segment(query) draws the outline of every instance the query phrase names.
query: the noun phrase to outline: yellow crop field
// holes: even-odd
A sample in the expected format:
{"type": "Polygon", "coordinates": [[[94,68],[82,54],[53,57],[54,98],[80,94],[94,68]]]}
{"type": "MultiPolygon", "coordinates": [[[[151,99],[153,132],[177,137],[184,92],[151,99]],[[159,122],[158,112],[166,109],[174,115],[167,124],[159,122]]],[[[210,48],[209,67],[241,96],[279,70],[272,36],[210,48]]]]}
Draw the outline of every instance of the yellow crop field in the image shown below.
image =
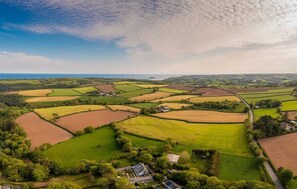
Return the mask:
{"type": "Polygon", "coordinates": [[[118,110],[123,111],[127,111],[139,113],[141,109],[134,107],[123,105],[108,105],[109,108],[114,111],[120,111],[118,110]]]}
{"type": "Polygon", "coordinates": [[[160,91],[157,92],[143,95],[130,98],[129,99],[129,100],[134,101],[139,101],[137,102],[145,101],[149,101],[159,99],[170,96],[171,94],[172,93],[164,92],[158,92],[160,91]]]}
{"type": "Polygon", "coordinates": [[[174,111],[163,113],[158,113],[153,115],[161,118],[172,119],[182,120],[191,122],[210,123],[239,123],[244,122],[247,118],[247,114],[243,113],[230,113],[214,111],[193,110],[183,110],[179,111],[174,111]]]}
{"type": "Polygon", "coordinates": [[[39,89],[35,90],[29,90],[19,91],[18,94],[24,96],[40,97],[46,96],[48,94],[54,92],[50,89],[39,89]]]}
{"type": "Polygon", "coordinates": [[[185,100],[196,97],[198,96],[194,95],[175,95],[177,96],[172,96],[165,98],[157,100],[153,100],[152,102],[160,102],[158,101],[165,102],[179,102],[183,100],[185,100]]]}
{"type": "Polygon", "coordinates": [[[192,98],[191,97],[190,102],[195,103],[199,103],[211,101],[215,102],[219,102],[227,100],[230,101],[235,101],[239,102],[241,100],[235,96],[218,96],[216,97],[198,97],[192,98]]]}
{"type": "Polygon", "coordinates": [[[27,99],[26,98],[26,102],[30,103],[37,102],[49,102],[62,101],[73,100],[79,97],[80,96],[57,96],[53,97],[35,97],[27,99]]]}
{"type": "Polygon", "coordinates": [[[59,107],[47,108],[34,109],[35,112],[45,119],[48,120],[54,119],[54,115],[52,114],[57,114],[59,118],[60,117],[76,113],[84,112],[88,111],[97,110],[101,110],[106,109],[106,107],[101,105],[78,105],[74,106],[63,106],[59,107]]]}
{"type": "Polygon", "coordinates": [[[151,88],[160,87],[164,87],[168,85],[164,85],[152,84],[142,84],[140,85],[136,85],[143,88],[151,88]]]}
{"type": "Polygon", "coordinates": [[[172,109],[180,109],[184,107],[191,106],[192,104],[178,103],[164,103],[158,106],[166,106],[172,109]]]}
{"type": "Polygon", "coordinates": [[[74,88],[74,90],[80,93],[85,94],[91,92],[96,91],[98,90],[94,87],[82,87],[80,88],[74,88]]]}

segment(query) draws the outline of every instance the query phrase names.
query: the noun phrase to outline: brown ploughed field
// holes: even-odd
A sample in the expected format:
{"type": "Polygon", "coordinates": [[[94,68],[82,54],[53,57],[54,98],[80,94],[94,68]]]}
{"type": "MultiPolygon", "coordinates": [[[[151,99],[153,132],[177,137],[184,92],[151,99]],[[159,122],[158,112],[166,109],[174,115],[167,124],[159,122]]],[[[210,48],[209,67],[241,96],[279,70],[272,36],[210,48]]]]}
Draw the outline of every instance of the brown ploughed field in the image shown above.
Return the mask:
{"type": "Polygon", "coordinates": [[[268,88],[246,88],[244,89],[229,89],[229,91],[239,93],[247,93],[252,92],[250,93],[255,92],[266,92],[270,89],[268,88]]]}
{"type": "Polygon", "coordinates": [[[70,133],[42,119],[36,114],[32,112],[23,115],[16,119],[16,121],[25,131],[29,140],[31,140],[31,149],[33,149],[45,143],[55,144],[69,139],[73,137],[70,133]]]}
{"type": "Polygon", "coordinates": [[[233,95],[233,94],[227,91],[221,89],[213,88],[196,88],[195,90],[191,91],[191,94],[201,94],[201,96],[210,96],[208,97],[215,96],[229,96],[233,95]]]}
{"type": "Polygon", "coordinates": [[[83,129],[89,126],[96,128],[106,124],[108,124],[112,122],[117,122],[133,116],[135,115],[135,113],[123,111],[122,111],[100,110],[98,111],[84,112],[71,115],[63,117],[57,120],[55,123],[65,128],[70,131],[75,132],[83,129]]]}
{"type": "Polygon", "coordinates": [[[297,161],[296,156],[297,158],[297,152],[296,148],[297,144],[297,133],[291,133],[293,134],[288,134],[280,136],[261,139],[260,138],[259,142],[264,149],[265,151],[268,155],[275,167],[277,169],[282,166],[282,167],[291,169],[296,175],[297,173],[297,161]]]}
{"type": "MultiPolygon", "coordinates": [[[[297,114],[297,111],[289,111],[288,114],[289,119],[292,120],[297,120],[296,118],[297,114]]],[[[285,112],[282,112],[283,115],[285,112]]]]}
{"type": "Polygon", "coordinates": [[[101,84],[97,85],[94,87],[105,93],[112,92],[116,91],[113,86],[112,84],[101,84]]]}

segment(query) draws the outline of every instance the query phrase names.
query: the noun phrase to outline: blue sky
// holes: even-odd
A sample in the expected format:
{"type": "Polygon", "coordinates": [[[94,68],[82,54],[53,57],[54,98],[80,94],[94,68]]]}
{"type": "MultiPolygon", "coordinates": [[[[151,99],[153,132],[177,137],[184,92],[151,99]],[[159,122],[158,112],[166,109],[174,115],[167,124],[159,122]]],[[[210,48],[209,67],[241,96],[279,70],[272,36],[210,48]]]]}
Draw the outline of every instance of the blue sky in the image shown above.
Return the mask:
{"type": "Polygon", "coordinates": [[[165,1],[157,0],[153,1],[101,0],[92,1],[76,0],[59,1],[53,0],[30,0],[26,1],[18,0],[13,1],[5,0],[0,0],[0,72],[41,73],[135,73],[202,74],[253,73],[296,73],[297,47],[297,2],[289,0],[238,1],[234,0],[202,0],[198,1],[190,0],[181,1],[177,0],[165,1]]]}

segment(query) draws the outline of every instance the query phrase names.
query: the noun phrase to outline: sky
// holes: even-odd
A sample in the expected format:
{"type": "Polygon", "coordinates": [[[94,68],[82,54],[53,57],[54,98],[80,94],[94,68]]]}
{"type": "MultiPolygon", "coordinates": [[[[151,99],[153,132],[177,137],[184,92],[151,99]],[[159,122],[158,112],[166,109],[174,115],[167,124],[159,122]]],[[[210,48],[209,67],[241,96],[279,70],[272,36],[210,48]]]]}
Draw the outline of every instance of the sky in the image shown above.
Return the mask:
{"type": "Polygon", "coordinates": [[[229,74],[252,73],[297,73],[297,0],[291,0],[63,0],[0,0],[0,73],[82,73],[105,74],[229,74]]]}

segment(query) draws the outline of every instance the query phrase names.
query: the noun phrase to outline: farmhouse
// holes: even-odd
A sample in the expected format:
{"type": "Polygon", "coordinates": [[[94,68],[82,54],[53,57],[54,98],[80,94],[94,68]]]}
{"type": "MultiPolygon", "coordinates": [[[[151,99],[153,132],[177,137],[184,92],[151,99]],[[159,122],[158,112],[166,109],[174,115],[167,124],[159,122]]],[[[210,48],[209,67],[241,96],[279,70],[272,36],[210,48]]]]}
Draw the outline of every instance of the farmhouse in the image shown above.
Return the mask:
{"type": "Polygon", "coordinates": [[[168,154],[167,157],[171,163],[177,163],[180,157],[179,155],[173,154],[168,154]]]}
{"type": "Polygon", "coordinates": [[[171,109],[167,106],[159,106],[157,107],[158,111],[158,112],[162,112],[163,113],[171,111],[169,110],[171,109]]]}
{"type": "Polygon", "coordinates": [[[139,163],[133,166],[132,167],[133,172],[135,173],[137,177],[145,176],[149,175],[149,172],[146,167],[143,163],[139,163]]]}
{"type": "Polygon", "coordinates": [[[164,188],[169,189],[182,189],[182,187],[181,187],[172,181],[170,180],[168,180],[162,183],[164,186],[164,188]]]}

